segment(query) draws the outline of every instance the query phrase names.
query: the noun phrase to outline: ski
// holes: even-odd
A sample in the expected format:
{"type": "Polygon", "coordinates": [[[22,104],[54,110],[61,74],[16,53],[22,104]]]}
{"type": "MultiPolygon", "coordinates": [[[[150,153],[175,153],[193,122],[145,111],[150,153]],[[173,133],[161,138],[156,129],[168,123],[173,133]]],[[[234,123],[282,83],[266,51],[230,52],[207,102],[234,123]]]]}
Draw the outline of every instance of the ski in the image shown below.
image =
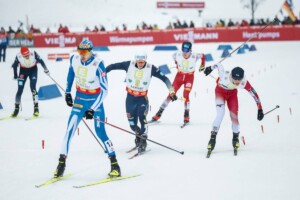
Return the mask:
{"type": "Polygon", "coordinates": [[[37,118],[42,118],[42,116],[33,116],[25,118],[26,121],[30,120],[39,119],[37,118]]]}
{"type": "Polygon", "coordinates": [[[137,146],[136,146],[131,149],[127,151],[126,152],[126,153],[130,153],[136,150],[137,148],[137,146]]]}
{"type": "Polygon", "coordinates": [[[5,117],[0,118],[0,120],[4,120],[13,119],[18,119],[22,117],[19,116],[15,117],[9,116],[5,117]]]}
{"type": "Polygon", "coordinates": [[[186,122],[184,123],[179,127],[183,128],[189,124],[189,122],[186,122]]]}
{"type": "Polygon", "coordinates": [[[150,120],[147,122],[148,124],[151,123],[158,122],[158,120],[150,119],[152,120],[150,120]]]}
{"type": "MultiPolygon", "coordinates": [[[[19,116],[15,117],[9,116],[5,117],[0,118],[0,122],[2,120],[17,119],[21,119],[23,117],[19,116]]],[[[42,116],[30,116],[32,117],[28,117],[24,118],[26,121],[35,119],[42,118],[42,116]]]]}
{"type": "Polygon", "coordinates": [[[82,185],[72,186],[75,188],[82,188],[96,185],[110,182],[115,181],[127,179],[136,177],[141,175],[142,174],[138,174],[136,175],[126,176],[114,177],[110,177],[94,182],[82,185]]]}
{"type": "Polygon", "coordinates": [[[72,177],[72,174],[68,174],[61,177],[53,178],[52,178],[45,182],[41,184],[37,185],[35,185],[36,188],[40,188],[40,187],[44,186],[57,182],[61,180],[63,180],[70,177],[71,175],[72,177]]]}
{"type": "Polygon", "coordinates": [[[127,159],[132,159],[142,155],[150,151],[152,149],[148,149],[142,152],[138,152],[133,155],[127,159]]]}
{"type": "Polygon", "coordinates": [[[149,125],[153,125],[161,123],[161,121],[155,120],[151,120],[146,123],[149,125]]]}
{"type": "MultiPolygon", "coordinates": [[[[212,151],[213,150],[208,150],[206,158],[210,158],[212,151]]],[[[234,148],[234,156],[237,156],[238,154],[238,149],[236,148],[234,148]]]]}

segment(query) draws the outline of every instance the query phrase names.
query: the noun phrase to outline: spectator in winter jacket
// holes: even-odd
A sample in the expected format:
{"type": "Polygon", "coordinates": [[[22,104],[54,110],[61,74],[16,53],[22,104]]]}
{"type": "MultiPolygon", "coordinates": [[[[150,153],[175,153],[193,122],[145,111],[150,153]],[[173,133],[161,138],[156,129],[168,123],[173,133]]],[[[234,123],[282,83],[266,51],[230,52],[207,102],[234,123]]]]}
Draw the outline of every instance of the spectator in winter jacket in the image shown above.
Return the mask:
{"type": "Polygon", "coordinates": [[[6,33],[4,28],[2,27],[1,26],[0,37],[0,63],[3,59],[3,62],[5,62],[6,56],[6,49],[8,45],[8,42],[9,38],[7,33],[6,33]]]}

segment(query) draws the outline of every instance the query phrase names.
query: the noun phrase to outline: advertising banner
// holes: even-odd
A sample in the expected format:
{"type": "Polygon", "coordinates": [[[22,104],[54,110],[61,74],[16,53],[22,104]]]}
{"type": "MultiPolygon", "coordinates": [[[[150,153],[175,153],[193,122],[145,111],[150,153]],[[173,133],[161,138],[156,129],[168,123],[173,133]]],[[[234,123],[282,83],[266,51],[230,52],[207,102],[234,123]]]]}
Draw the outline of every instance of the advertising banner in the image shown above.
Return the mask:
{"type": "Polygon", "coordinates": [[[78,34],[74,33],[66,34],[35,34],[33,38],[35,47],[76,47],[84,37],[91,40],[95,46],[107,46],[130,45],[162,44],[179,43],[188,40],[194,43],[217,42],[243,42],[253,37],[252,41],[287,41],[300,40],[300,26],[270,26],[260,33],[258,33],[263,27],[238,27],[206,28],[181,29],[165,30],[153,30],[137,31],[93,33],[78,34]]]}
{"type": "Polygon", "coordinates": [[[194,9],[192,8],[199,9],[203,9],[205,7],[205,3],[203,2],[157,2],[157,8],[162,8],[166,9],[173,8],[180,9],[185,8],[194,9]]]}

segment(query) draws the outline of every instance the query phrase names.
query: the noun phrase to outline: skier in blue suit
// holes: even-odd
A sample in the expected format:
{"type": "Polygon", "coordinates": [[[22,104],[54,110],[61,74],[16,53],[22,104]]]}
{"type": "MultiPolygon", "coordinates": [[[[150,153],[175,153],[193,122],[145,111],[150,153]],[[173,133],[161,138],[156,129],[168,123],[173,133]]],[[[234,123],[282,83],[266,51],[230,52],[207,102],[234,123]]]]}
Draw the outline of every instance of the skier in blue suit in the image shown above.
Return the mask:
{"type": "Polygon", "coordinates": [[[70,65],[67,80],[67,85],[65,99],[68,106],[73,107],[68,122],[67,130],[63,142],[58,166],[54,173],[54,177],[59,177],[63,176],[66,164],[66,160],[69,150],[71,140],[82,118],[91,119],[95,118],[94,125],[98,137],[102,141],[111,162],[111,170],[108,175],[111,177],[116,177],[121,176],[121,171],[117,161],[113,145],[106,133],[104,123],[99,122],[105,120],[105,115],[103,101],[107,94],[107,81],[106,70],[102,60],[92,53],[93,45],[91,41],[84,39],[77,48],[78,54],[73,55],[70,59],[70,65]],[[76,83],[76,94],[74,104],[71,94],[71,90],[74,79],[76,83]]]}

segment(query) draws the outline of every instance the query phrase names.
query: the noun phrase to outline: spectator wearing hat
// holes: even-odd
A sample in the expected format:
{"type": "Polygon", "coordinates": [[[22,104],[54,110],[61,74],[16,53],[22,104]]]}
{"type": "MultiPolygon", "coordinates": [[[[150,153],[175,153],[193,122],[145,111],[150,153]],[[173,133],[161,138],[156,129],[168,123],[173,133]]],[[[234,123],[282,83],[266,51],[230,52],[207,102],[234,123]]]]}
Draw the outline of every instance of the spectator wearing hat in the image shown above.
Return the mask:
{"type": "Polygon", "coordinates": [[[195,28],[195,25],[193,21],[190,21],[189,29],[190,28],[195,28]]]}

